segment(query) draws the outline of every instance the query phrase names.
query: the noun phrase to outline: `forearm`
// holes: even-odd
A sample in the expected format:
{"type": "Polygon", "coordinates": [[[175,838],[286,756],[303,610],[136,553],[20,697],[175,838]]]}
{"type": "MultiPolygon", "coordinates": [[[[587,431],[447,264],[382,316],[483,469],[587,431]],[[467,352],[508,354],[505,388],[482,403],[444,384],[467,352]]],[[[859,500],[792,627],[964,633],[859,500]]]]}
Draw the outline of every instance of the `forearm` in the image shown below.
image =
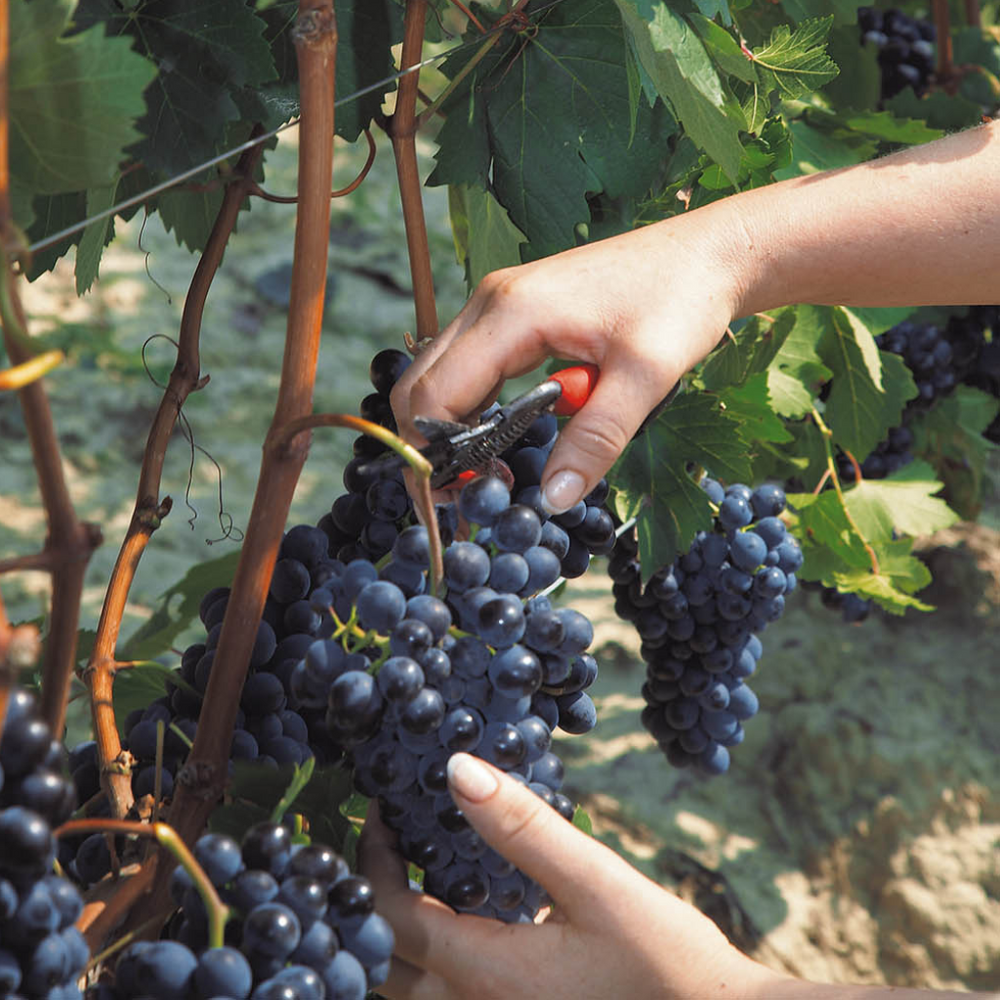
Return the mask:
{"type": "Polygon", "coordinates": [[[747,1000],[971,1000],[975,998],[996,1000],[998,993],[975,993],[931,990],[879,985],[820,984],[794,979],[764,981],[759,987],[752,987],[747,1000]]]}
{"type": "Polygon", "coordinates": [[[797,302],[863,306],[985,304],[1000,302],[1000,121],[899,153],[849,168],[788,180],[718,202],[687,217],[693,222],[703,212],[705,224],[718,231],[739,285],[736,315],[746,315],[797,302]]]}

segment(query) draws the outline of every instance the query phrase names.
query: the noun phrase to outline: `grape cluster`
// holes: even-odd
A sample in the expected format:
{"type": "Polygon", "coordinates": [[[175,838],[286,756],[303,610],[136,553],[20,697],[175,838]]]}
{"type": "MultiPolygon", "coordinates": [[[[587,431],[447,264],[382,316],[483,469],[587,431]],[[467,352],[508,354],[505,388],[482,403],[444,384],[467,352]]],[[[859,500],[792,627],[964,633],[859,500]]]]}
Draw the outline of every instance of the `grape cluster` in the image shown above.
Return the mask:
{"type": "Polygon", "coordinates": [[[707,775],[723,774],[731,764],[729,750],[744,740],[743,724],[757,712],[758,700],[745,680],[754,673],[763,648],[758,633],[783,614],[786,595],[795,590],[803,553],[779,516],[785,507],[785,494],[780,487],[767,483],[753,490],[739,483],[726,487],[705,476],[700,484],[718,510],[712,531],[699,533],[686,553],[642,583],[635,534],[621,534],[609,564],[617,615],[634,623],[642,640],[641,653],[647,665],[642,722],[674,766],[694,766],[707,775]]]}
{"type": "Polygon", "coordinates": [[[34,696],[21,688],[10,692],[0,748],[0,990],[3,996],[79,1000],[81,995],[75,983],[91,958],[85,940],[74,925],[84,908],[78,889],[68,880],[52,873],[58,849],[51,830],[68,819],[76,806],[73,784],[65,775],[65,750],[38,714],[34,696]]]}
{"type": "MultiPolygon", "coordinates": [[[[473,753],[515,776],[570,820],[574,807],[560,791],[565,767],[551,749],[552,731],[557,727],[574,734],[587,732],[596,724],[595,706],[584,690],[597,676],[597,662],[586,652],[594,633],[587,618],[573,609],[556,608],[536,591],[559,575],[559,559],[541,545],[542,521],[530,506],[511,502],[507,484],[495,477],[477,477],[464,487],[457,502],[463,517],[473,528],[473,540],[453,542],[444,552],[445,593],[442,600],[425,592],[429,555],[426,529],[412,525],[399,535],[388,567],[398,567],[391,580],[374,576],[356,597],[356,620],[371,660],[331,640],[315,642],[294,672],[293,686],[319,701],[326,689],[327,721],[333,739],[350,748],[357,790],[379,800],[382,819],[400,834],[401,853],[424,870],[424,889],[458,909],[511,922],[530,920],[546,900],[540,887],[485,845],[459,811],[447,790],[446,769],[449,756],[458,751],[473,753]]],[[[350,563],[348,572],[368,564],[350,563]]]]}
{"type": "MultiPolygon", "coordinates": [[[[954,320],[949,323],[949,331],[953,325],[964,334],[965,340],[963,345],[970,358],[961,377],[963,382],[1000,399],[1000,306],[973,306],[964,320],[954,320]]],[[[989,440],[1000,445],[1000,414],[982,433],[989,440]]]]}
{"type": "MultiPolygon", "coordinates": [[[[914,457],[912,450],[914,439],[909,427],[904,424],[890,430],[887,435],[859,465],[863,478],[872,480],[884,478],[891,475],[912,461],[914,457]]],[[[837,474],[841,481],[851,483],[856,480],[856,471],[854,465],[845,453],[838,451],[836,455],[837,474]]]]}
{"type": "Polygon", "coordinates": [[[548,457],[558,438],[558,421],[551,412],[539,416],[520,440],[501,456],[513,475],[512,497],[515,503],[530,507],[538,516],[542,524],[542,535],[538,544],[555,553],[559,560],[559,577],[577,578],[587,571],[591,555],[608,555],[615,544],[615,524],[605,505],[610,490],[606,479],[601,479],[591,493],[566,512],[552,516],[541,506],[541,475],[548,457]]]}
{"type": "MultiPolygon", "coordinates": [[[[336,498],[329,513],[321,518],[318,525],[328,536],[330,552],[344,563],[360,558],[376,562],[389,552],[399,531],[412,521],[412,505],[398,465],[381,464],[376,460],[388,450],[386,445],[371,436],[361,435],[354,440],[354,456],[344,469],[343,482],[346,492],[336,498]]],[[[375,391],[362,399],[358,410],[361,416],[394,432],[397,428],[389,400],[390,390],[412,360],[403,351],[387,348],[375,355],[370,365],[369,376],[375,391]]]]}
{"type": "Polygon", "coordinates": [[[179,908],[169,928],[170,937],[156,942],[134,942],[123,951],[116,965],[114,996],[121,1000],[148,996],[157,1000],[210,1000],[215,996],[244,1000],[363,1000],[367,992],[386,981],[394,938],[388,922],[376,912],[371,883],[350,873],[345,861],[324,844],[295,844],[287,826],[266,821],[249,828],[241,843],[216,832],[201,836],[194,848],[195,857],[234,914],[227,922],[223,947],[208,948],[208,916],[203,901],[187,872],[179,868],[172,873],[171,894],[179,908]]]}
{"type": "Polygon", "coordinates": [[[935,29],[931,22],[917,19],[896,8],[883,11],[873,7],[860,7],[857,17],[862,44],[875,46],[881,74],[881,98],[887,100],[910,86],[919,97],[926,91],[935,67],[935,29]]]}

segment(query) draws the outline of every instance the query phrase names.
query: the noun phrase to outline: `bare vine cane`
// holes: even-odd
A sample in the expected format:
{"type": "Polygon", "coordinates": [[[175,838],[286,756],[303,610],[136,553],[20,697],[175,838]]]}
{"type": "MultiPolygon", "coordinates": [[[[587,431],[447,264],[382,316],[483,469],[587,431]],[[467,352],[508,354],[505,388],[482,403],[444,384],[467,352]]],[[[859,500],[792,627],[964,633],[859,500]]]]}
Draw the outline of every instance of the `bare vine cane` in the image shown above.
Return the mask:
{"type": "MultiPolygon", "coordinates": [[[[301,119],[298,170],[298,200],[290,302],[282,370],[274,416],[265,442],[256,492],[220,635],[215,664],[205,694],[201,717],[207,722],[199,726],[188,759],[179,773],[169,820],[187,845],[194,844],[224,788],[239,696],[291,502],[307,454],[309,434],[300,434],[287,448],[279,443],[285,426],[311,413],[322,320],[328,254],[333,157],[335,76],[337,29],[332,0],[300,0],[293,36],[299,67],[301,119]]],[[[145,899],[135,919],[156,915],[167,897],[169,865],[161,865],[151,895],[145,899]]]]}
{"type": "Polygon", "coordinates": [[[91,696],[91,710],[103,786],[107,793],[114,818],[123,819],[132,804],[130,776],[125,765],[113,708],[113,683],[117,662],[115,652],[126,604],[139,562],[151,537],[171,510],[171,497],[160,497],[162,473],[170,438],[189,393],[202,389],[209,379],[200,372],[200,332],[205,303],[242,205],[254,184],[252,175],[262,147],[254,145],[241,156],[190,284],[181,319],[177,347],[177,359],[147,437],[132,516],[110,578],[97,629],[94,646],[84,674],[91,696]]]}
{"type": "MultiPolygon", "coordinates": [[[[419,122],[416,113],[419,79],[417,72],[411,72],[400,78],[395,111],[389,121],[387,130],[392,141],[403,213],[414,298],[417,342],[436,335],[439,331],[432,271],[416,151],[416,134],[419,122]]],[[[420,63],[427,6],[426,0],[407,0],[404,27],[401,67],[403,71],[420,63]]]]}

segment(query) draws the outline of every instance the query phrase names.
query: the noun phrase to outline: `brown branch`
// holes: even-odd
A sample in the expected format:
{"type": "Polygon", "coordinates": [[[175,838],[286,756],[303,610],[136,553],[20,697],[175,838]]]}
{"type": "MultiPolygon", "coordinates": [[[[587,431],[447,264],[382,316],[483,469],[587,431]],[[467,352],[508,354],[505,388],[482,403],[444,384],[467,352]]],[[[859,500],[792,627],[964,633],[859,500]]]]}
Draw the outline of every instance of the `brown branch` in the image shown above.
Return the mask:
{"type": "MultiPolygon", "coordinates": [[[[366,178],[375,160],[377,148],[374,138],[371,133],[370,129],[365,129],[364,133],[367,140],[369,149],[366,162],[359,173],[349,185],[331,192],[331,199],[345,196],[353,192],[366,178]]],[[[281,204],[296,204],[299,196],[280,196],[269,193],[254,182],[250,192],[253,195],[269,202],[281,204]]]]}
{"type": "Polygon", "coordinates": [[[92,955],[100,951],[104,943],[123,921],[142,896],[150,890],[156,873],[158,858],[155,854],[144,860],[134,873],[122,872],[120,877],[101,884],[89,893],[83,912],[76,925],[84,935],[92,955]]]}
{"type": "MultiPolygon", "coordinates": [[[[434,336],[439,332],[433,280],[415,143],[417,126],[416,109],[419,79],[418,73],[413,71],[400,78],[395,111],[390,119],[388,131],[392,141],[403,213],[414,294],[417,340],[434,336]]],[[[407,0],[401,66],[404,71],[418,63],[421,57],[427,0],[407,0]]]]}
{"type": "Polygon", "coordinates": [[[148,434],[132,517],[110,578],[93,649],[85,674],[91,696],[92,716],[102,777],[115,818],[124,818],[132,803],[130,780],[122,767],[122,751],[114,714],[112,691],[116,660],[115,652],[128,597],[140,559],[153,533],[171,510],[171,499],[159,497],[163,468],[169,442],[182,407],[190,393],[201,388],[207,380],[201,377],[199,345],[202,317],[207,296],[249,188],[260,147],[256,145],[242,155],[226,193],[204,251],[192,277],[180,323],[176,362],[148,434]]]}
{"type": "MultiPolygon", "coordinates": [[[[322,320],[329,240],[329,198],[332,174],[334,121],[334,83],[337,34],[332,0],[301,0],[293,36],[299,63],[301,118],[298,166],[299,193],[290,302],[281,379],[271,428],[265,443],[256,492],[201,713],[211,723],[199,726],[187,761],[180,773],[169,815],[179,835],[190,845],[198,837],[225,787],[228,757],[241,690],[291,501],[309,447],[306,434],[290,448],[275,447],[283,426],[311,412],[322,320]]],[[[150,906],[155,907],[167,887],[161,874],[150,906]]]]}
{"type": "Polygon", "coordinates": [[[949,0],[933,0],[932,4],[937,46],[937,59],[935,75],[939,84],[946,85],[953,73],[953,49],[950,28],[950,21],[949,0]]]}
{"type": "Polygon", "coordinates": [[[965,0],[964,4],[966,20],[969,26],[979,28],[982,26],[980,5],[979,0],[965,0]]]}

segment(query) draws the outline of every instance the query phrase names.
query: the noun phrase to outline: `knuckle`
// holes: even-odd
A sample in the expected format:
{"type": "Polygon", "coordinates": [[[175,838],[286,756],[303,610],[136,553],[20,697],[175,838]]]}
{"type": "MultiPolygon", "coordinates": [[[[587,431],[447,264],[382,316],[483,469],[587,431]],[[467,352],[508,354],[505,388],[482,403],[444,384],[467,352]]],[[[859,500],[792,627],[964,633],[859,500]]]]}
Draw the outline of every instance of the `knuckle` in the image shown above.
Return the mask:
{"type": "Polygon", "coordinates": [[[523,842],[530,842],[537,839],[547,827],[552,818],[558,815],[530,791],[525,794],[518,794],[505,808],[501,820],[499,833],[506,844],[513,847],[523,842]]]}
{"type": "Polygon", "coordinates": [[[610,465],[623,451],[631,436],[618,418],[609,419],[606,415],[597,420],[584,420],[577,426],[569,426],[565,434],[570,435],[574,448],[598,462],[610,465]]]}

